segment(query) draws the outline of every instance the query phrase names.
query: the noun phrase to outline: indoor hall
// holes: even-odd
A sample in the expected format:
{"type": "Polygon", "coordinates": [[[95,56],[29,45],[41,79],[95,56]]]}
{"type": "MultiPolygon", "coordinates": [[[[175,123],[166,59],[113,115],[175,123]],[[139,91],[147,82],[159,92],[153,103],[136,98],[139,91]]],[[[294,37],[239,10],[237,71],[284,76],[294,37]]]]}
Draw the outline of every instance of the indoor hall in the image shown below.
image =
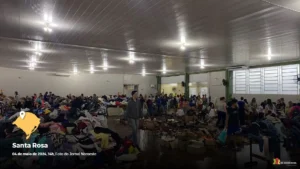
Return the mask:
{"type": "Polygon", "coordinates": [[[299,157],[300,69],[299,40],[300,2],[296,0],[137,0],[1,0],[0,6],[0,168],[49,168],[67,166],[63,168],[181,168],[185,167],[206,168],[228,167],[233,168],[299,168],[299,157]],[[14,144],[47,144],[49,148],[12,148],[14,144]],[[50,153],[78,153],[78,155],[54,156],[50,153]],[[32,155],[35,153],[46,154],[46,156],[32,155]],[[26,120],[33,117],[35,122],[26,120]],[[91,153],[88,157],[82,153],[91,153]]]}

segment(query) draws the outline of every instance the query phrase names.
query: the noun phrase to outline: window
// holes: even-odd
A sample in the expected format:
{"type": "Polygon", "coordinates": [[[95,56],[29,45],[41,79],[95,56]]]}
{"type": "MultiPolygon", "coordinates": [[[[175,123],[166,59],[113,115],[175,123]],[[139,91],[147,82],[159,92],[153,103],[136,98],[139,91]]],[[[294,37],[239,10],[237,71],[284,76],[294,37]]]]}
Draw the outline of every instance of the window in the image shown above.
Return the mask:
{"type": "Polygon", "coordinates": [[[296,91],[296,94],[299,94],[299,84],[297,82],[297,77],[299,70],[299,66],[297,65],[290,65],[288,66],[282,66],[281,70],[282,86],[282,94],[294,94],[296,91]],[[298,93],[297,92],[298,90],[298,93]]]}
{"type": "Polygon", "coordinates": [[[260,94],[261,92],[261,87],[262,85],[261,80],[262,82],[261,76],[262,78],[261,74],[261,70],[260,68],[258,69],[250,69],[249,72],[249,93],[252,94],[260,94]]]}
{"type": "Polygon", "coordinates": [[[293,65],[281,66],[271,67],[259,68],[244,70],[239,70],[233,71],[233,93],[236,94],[285,94],[296,95],[300,94],[300,86],[297,80],[297,75],[300,74],[299,66],[300,65],[297,64],[293,65]]]}
{"type": "Polygon", "coordinates": [[[240,70],[238,71],[234,71],[233,74],[234,79],[235,93],[240,94],[246,93],[247,86],[246,85],[246,70],[240,70]]]}

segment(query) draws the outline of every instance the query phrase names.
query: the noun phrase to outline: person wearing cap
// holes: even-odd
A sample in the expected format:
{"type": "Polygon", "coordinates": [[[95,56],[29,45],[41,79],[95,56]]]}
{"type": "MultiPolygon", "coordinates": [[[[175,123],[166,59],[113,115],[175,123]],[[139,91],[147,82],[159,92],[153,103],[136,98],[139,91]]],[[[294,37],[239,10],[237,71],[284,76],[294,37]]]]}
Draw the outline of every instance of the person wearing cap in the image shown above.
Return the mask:
{"type": "Polygon", "coordinates": [[[128,120],[129,123],[131,124],[132,130],[133,141],[136,146],[138,146],[138,141],[137,136],[139,124],[139,119],[142,118],[142,107],[141,103],[138,99],[138,92],[136,91],[132,91],[132,97],[129,101],[127,107],[126,113],[125,115],[128,120]]]}

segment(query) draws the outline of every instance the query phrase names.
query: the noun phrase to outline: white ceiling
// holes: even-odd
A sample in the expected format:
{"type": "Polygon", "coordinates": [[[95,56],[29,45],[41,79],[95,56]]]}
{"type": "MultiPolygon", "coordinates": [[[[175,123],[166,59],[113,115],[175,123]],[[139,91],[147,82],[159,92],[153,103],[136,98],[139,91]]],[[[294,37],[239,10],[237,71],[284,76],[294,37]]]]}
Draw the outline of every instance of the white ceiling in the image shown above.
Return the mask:
{"type": "Polygon", "coordinates": [[[235,65],[257,65],[299,60],[299,44],[300,2],[296,0],[196,0],[78,0],[1,0],[0,5],[0,66],[9,68],[28,69],[31,57],[35,55],[35,44],[41,41],[41,56],[38,56],[35,71],[45,71],[71,73],[76,66],[79,72],[88,73],[92,64],[96,73],[117,73],[140,74],[144,68],[148,75],[161,75],[164,66],[168,75],[186,72],[198,72],[217,69],[235,65]],[[51,33],[44,31],[44,13],[52,17],[51,33]],[[186,50],[180,50],[182,35],[186,38],[186,50]],[[135,63],[129,64],[129,58],[130,52],[134,53],[135,63]],[[107,58],[108,70],[103,70],[104,58],[107,58]],[[271,52],[271,60],[268,59],[268,51],[269,47],[271,52]],[[203,63],[203,69],[200,68],[203,63]]]}

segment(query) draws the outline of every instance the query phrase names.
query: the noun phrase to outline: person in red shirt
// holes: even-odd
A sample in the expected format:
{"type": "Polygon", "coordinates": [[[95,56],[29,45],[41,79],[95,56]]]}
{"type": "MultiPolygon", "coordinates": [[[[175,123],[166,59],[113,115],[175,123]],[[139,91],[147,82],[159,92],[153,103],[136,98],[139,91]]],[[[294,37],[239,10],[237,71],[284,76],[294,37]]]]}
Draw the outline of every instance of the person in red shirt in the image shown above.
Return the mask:
{"type": "Polygon", "coordinates": [[[291,108],[291,109],[288,115],[290,117],[288,118],[293,118],[295,113],[298,113],[296,112],[300,113],[300,103],[296,104],[291,108]]]}

